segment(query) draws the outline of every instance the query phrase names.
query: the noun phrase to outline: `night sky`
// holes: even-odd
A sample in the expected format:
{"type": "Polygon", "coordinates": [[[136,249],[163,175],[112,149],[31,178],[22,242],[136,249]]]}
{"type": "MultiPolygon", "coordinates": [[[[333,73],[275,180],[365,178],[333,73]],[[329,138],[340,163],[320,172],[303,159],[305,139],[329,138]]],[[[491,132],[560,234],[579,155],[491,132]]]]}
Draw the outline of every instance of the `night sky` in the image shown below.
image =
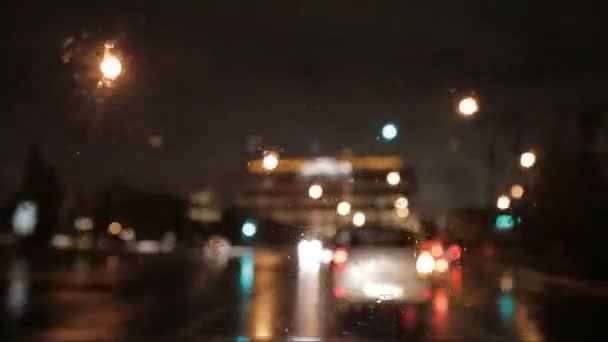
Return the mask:
{"type": "Polygon", "coordinates": [[[248,155],[247,144],[259,137],[264,146],[280,148],[284,155],[336,154],[348,147],[359,153],[395,153],[405,156],[419,172],[424,210],[482,203],[483,196],[483,150],[490,136],[498,142],[498,165],[502,165],[498,180],[506,185],[514,179],[515,131],[520,132],[520,147],[541,147],[547,129],[560,128],[565,136],[575,139],[572,120],[581,111],[603,108],[608,51],[604,42],[607,32],[602,10],[565,0],[533,5],[530,1],[418,1],[290,0],[247,1],[129,1],[96,1],[20,1],[3,15],[13,33],[5,44],[2,111],[0,130],[0,193],[18,189],[27,145],[38,140],[47,159],[58,166],[67,185],[74,191],[86,191],[117,177],[141,187],[165,189],[181,194],[210,185],[229,198],[248,155]],[[106,39],[115,39],[125,63],[125,73],[102,105],[94,105],[95,55],[106,39]],[[454,114],[454,99],[473,90],[481,97],[481,117],[466,122],[454,114]],[[400,123],[399,140],[389,145],[375,141],[381,126],[386,119],[400,123]],[[163,137],[163,148],[151,148],[146,141],[155,134],[163,137]],[[520,113],[523,121],[516,128],[511,119],[512,113],[520,113]]]}

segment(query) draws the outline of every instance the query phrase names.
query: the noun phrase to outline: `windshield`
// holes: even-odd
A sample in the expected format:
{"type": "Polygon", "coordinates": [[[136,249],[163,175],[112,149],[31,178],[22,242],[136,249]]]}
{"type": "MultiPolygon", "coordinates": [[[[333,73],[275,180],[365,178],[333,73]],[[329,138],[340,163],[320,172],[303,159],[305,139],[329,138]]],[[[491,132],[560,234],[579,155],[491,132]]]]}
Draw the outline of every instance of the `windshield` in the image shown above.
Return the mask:
{"type": "Polygon", "coordinates": [[[336,0],[46,1],[18,0],[3,8],[0,110],[0,341],[182,341],[369,341],[404,340],[520,341],[589,340],[587,334],[607,335],[602,327],[608,294],[608,50],[608,14],[602,1],[446,0],[336,0]]]}

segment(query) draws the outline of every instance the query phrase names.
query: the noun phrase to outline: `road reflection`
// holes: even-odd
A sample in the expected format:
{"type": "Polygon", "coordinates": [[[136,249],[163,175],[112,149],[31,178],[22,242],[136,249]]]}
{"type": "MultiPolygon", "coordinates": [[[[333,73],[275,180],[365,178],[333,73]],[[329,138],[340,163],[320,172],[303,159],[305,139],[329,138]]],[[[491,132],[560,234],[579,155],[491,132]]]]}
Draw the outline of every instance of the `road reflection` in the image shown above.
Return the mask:
{"type": "Polygon", "coordinates": [[[12,260],[8,274],[8,285],[5,298],[6,309],[12,320],[20,320],[23,316],[30,299],[30,276],[28,262],[23,256],[17,256],[12,260]]]}
{"type": "MultiPolygon", "coordinates": [[[[275,254],[262,250],[255,251],[255,270],[253,274],[254,283],[252,296],[251,313],[249,319],[249,336],[255,339],[264,340],[271,340],[275,337],[276,321],[278,314],[279,284],[279,280],[277,267],[280,262],[279,257],[275,254]]],[[[250,281],[246,278],[250,276],[250,271],[246,271],[245,276],[245,282],[250,281]]],[[[247,259],[245,259],[245,271],[249,267],[247,259]]],[[[243,254],[247,258],[247,254],[243,254]]]]}
{"type": "Polygon", "coordinates": [[[317,265],[310,265],[310,263],[304,263],[300,260],[298,264],[298,275],[296,289],[296,298],[294,320],[294,329],[293,333],[297,336],[302,337],[309,337],[320,336],[320,320],[319,303],[320,299],[319,276],[319,268],[320,260],[311,260],[317,265]]]}
{"type": "Polygon", "coordinates": [[[317,264],[319,260],[311,250],[302,250],[309,259],[290,258],[298,252],[296,248],[291,252],[260,249],[243,249],[227,258],[224,254],[203,258],[201,252],[194,256],[166,256],[155,258],[150,256],[61,254],[50,258],[27,259],[21,256],[10,257],[2,270],[4,282],[0,286],[4,301],[4,312],[1,316],[0,340],[13,340],[16,336],[43,341],[128,339],[147,336],[180,337],[226,336],[248,340],[311,340],[336,337],[349,339],[410,338],[450,339],[455,336],[494,336],[508,339],[542,341],[547,337],[547,317],[553,318],[544,306],[549,305],[571,319],[576,319],[578,307],[561,308],[556,304],[539,301],[539,296],[551,295],[548,291],[538,292],[538,279],[515,269],[493,267],[488,269],[470,266],[454,267],[448,276],[435,282],[425,295],[426,303],[405,303],[386,301],[364,305],[336,300],[331,290],[326,266],[317,264]]]}

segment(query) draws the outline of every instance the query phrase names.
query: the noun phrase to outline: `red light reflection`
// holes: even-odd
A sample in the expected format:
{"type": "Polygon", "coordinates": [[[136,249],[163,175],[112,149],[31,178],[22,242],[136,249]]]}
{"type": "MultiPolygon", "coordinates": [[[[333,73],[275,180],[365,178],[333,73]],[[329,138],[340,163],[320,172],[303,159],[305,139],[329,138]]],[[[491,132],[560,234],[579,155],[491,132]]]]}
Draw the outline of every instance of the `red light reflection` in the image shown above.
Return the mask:
{"type": "Polygon", "coordinates": [[[333,293],[336,298],[342,298],[346,297],[346,291],[344,288],[340,287],[335,287],[331,290],[333,290],[333,293]]]}
{"type": "Polygon", "coordinates": [[[401,324],[403,328],[407,331],[414,331],[416,327],[417,319],[417,317],[416,308],[411,306],[407,306],[402,309],[401,316],[401,324]]]}
{"type": "Polygon", "coordinates": [[[453,293],[456,297],[458,297],[462,296],[463,288],[463,277],[462,270],[460,267],[456,267],[451,270],[450,279],[451,286],[453,293]]]}
{"type": "Polygon", "coordinates": [[[448,294],[446,289],[440,288],[435,291],[433,298],[433,331],[436,336],[444,336],[447,330],[448,322],[448,294]]]}

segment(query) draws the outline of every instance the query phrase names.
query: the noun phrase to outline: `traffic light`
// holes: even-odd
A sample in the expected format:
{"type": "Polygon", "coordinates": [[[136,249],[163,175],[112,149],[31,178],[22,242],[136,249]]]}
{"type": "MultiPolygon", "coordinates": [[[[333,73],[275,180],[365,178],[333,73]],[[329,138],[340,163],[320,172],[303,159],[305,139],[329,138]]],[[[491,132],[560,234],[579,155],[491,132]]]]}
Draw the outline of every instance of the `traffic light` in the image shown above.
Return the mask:
{"type": "Polygon", "coordinates": [[[250,219],[247,219],[247,220],[243,222],[241,229],[242,234],[244,238],[253,238],[255,235],[257,231],[257,225],[255,221],[250,219]]]}
{"type": "Polygon", "coordinates": [[[515,225],[515,221],[512,215],[510,214],[500,214],[496,216],[495,225],[495,227],[500,230],[504,230],[513,229],[514,225],[515,225]]]}

